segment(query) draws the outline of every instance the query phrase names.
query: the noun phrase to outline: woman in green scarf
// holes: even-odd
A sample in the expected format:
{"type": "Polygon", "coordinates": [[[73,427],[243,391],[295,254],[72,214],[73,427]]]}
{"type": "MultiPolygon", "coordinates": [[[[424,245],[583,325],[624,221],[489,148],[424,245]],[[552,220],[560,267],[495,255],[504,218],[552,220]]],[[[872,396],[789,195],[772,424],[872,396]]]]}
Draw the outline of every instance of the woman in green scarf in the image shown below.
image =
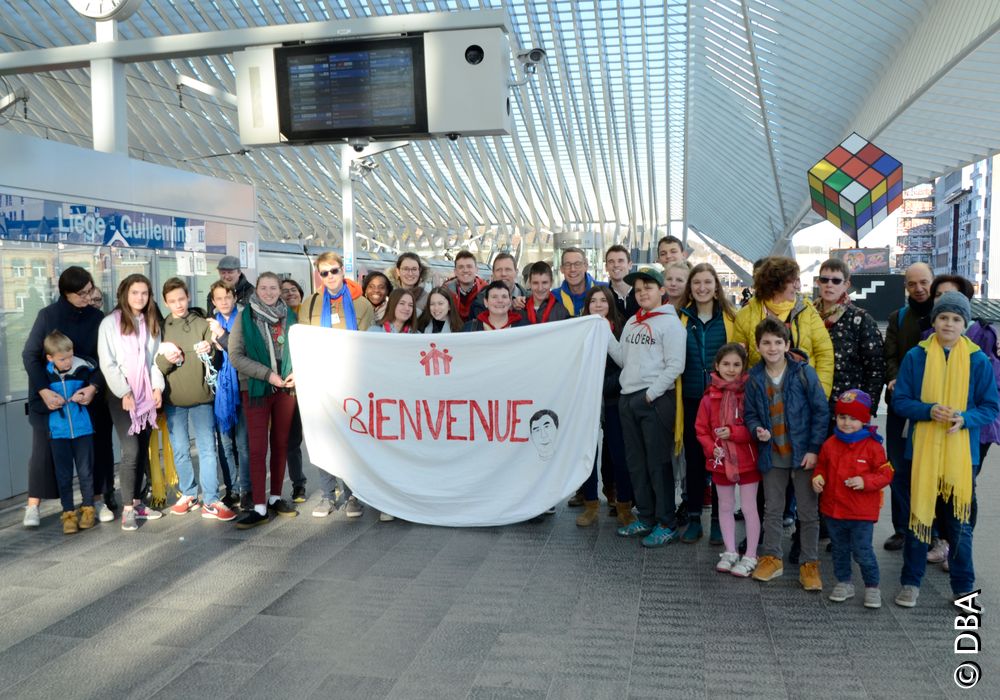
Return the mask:
{"type": "Polygon", "coordinates": [[[233,325],[229,341],[230,361],[239,374],[241,402],[245,408],[249,440],[250,478],[254,506],[237,521],[236,528],[246,529],[267,522],[269,510],[279,515],[296,516],[298,512],[281,498],[290,429],[295,409],[294,382],[288,340],[288,330],[297,320],[295,312],[282,301],[279,277],[271,272],[264,272],[258,278],[255,291],[233,325]],[[267,473],[264,463],[270,446],[270,496],[265,496],[267,473]]]}

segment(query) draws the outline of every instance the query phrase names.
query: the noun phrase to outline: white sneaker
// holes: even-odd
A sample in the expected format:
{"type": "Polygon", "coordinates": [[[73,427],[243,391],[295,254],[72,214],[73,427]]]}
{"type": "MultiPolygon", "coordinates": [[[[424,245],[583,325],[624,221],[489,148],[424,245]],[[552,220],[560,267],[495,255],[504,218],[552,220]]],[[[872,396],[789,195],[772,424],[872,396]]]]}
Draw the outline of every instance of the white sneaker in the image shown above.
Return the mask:
{"type": "Polygon", "coordinates": [[[758,558],[743,556],[738,563],[736,563],[728,572],[737,577],[746,578],[750,576],[756,568],[758,563],[758,558]]]}
{"type": "Polygon", "coordinates": [[[379,516],[379,522],[390,522],[395,520],[395,517],[385,512],[381,512],[379,516]]]}
{"type": "Polygon", "coordinates": [[[113,522],[115,519],[115,514],[103,501],[96,504],[96,509],[99,522],[113,522]]]}
{"type": "Polygon", "coordinates": [[[947,560],[949,555],[950,550],[949,543],[945,540],[941,538],[935,538],[932,547],[930,548],[926,557],[927,562],[932,563],[940,563],[947,560]]]}
{"type": "Polygon", "coordinates": [[[40,527],[40,520],[39,505],[27,505],[25,508],[25,513],[23,521],[23,527],[40,527]]]}
{"type": "Polygon", "coordinates": [[[719,561],[716,565],[716,571],[724,573],[730,572],[733,567],[739,560],[739,554],[735,552],[724,552],[719,555],[719,561]]]}
{"type": "Polygon", "coordinates": [[[327,517],[334,509],[333,504],[330,499],[323,497],[312,510],[312,517],[327,517]]]}

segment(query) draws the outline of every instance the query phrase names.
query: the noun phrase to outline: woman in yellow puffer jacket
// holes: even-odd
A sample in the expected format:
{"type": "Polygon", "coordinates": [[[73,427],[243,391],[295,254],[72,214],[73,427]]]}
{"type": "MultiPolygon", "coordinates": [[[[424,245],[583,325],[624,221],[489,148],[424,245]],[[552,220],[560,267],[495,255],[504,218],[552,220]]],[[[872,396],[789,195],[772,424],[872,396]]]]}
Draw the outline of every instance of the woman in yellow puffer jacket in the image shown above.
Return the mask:
{"type": "Polygon", "coordinates": [[[784,322],[791,332],[793,350],[801,350],[808,358],[809,364],[816,370],[823,388],[828,397],[831,392],[835,365],[833,345],[826,327],[818,313],[796,290],[800,272],[798,265],[793,259],[785,257],[772,257],[766,259],[754,274],[755,295],[745,307],[740,310],[736,316],[732,341],[744,344],[748,350],[750,367],[761,359],[755,343],[755,328],[766,316],[772,316],[784,322]]]}

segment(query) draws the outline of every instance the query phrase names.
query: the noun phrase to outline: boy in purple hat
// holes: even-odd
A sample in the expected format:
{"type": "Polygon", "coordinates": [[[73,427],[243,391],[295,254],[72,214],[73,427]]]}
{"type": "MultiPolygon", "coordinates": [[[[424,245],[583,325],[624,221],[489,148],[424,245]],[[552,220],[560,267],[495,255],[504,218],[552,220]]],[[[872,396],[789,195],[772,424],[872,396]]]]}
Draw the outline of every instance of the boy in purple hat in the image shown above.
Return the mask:
{"type": "Polygon", "coordinates": [[[838,397],[835,408],[836,424],[833,435],[823,444],[812,481],[814,491],[821,495],[820,512],[825,517],[832,544],[832,559],[837,583],[829,597],[832,602],[842,602],[854,596],[855,590],[852,581],[851,554],[859,565],[865,587],[864,607],[881,608],[878,565],[872,545],[874,523],[878,520],[882,502],[882,490],[892,481],[893,469],[887,460],[881,437],[870,423],[872,401],[870,396],[859,389],[849,389],[838,397]]]}

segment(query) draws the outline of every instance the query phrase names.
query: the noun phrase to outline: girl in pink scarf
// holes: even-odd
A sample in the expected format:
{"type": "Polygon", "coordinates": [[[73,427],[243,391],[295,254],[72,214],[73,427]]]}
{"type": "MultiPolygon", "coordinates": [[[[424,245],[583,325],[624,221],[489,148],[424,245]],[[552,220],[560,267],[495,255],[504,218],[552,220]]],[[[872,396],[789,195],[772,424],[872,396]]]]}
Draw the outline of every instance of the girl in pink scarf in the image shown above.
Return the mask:
{"type": "Polygon", "coordinates": [[[137,530],[137,519],[156,519],[162,516],[160,512],[146,507],[139,498],[140,474],[146,472],[151,429],[156,423],[156,415],[162,401],[163,377],[153,361],[159,347],[160,324],[158,310],[150,298],[151,283],[144,275],[134,274],[125,278],[118,287],[116,308],[102,322],[99,331],[99,355],[101,369],[108,387],[109,408],[122,450],[119,475],[123,498],[122,529],[128,531],[137,530]]]}
{"type": "Polygon", "coordinates": [[[753,441],[743,419],[744,388],[747,378],[747,352],[741,344],[731,343],[722,346],[716,354],[711,382],[700,404],[695,426],[697,436],[706,456],[708,469],[718,492],[719,504],[719,519],[725,547],[715,570],[744,578],[748,577],[757,565],[756,551],[760,535],[760,521],[757,511],[757,490],[761,476],[758,470],[753,441]],[[737,485],[746,527],[747,548],[742,560],[737,552],[735,533],[735,498],[737,485]]]}

